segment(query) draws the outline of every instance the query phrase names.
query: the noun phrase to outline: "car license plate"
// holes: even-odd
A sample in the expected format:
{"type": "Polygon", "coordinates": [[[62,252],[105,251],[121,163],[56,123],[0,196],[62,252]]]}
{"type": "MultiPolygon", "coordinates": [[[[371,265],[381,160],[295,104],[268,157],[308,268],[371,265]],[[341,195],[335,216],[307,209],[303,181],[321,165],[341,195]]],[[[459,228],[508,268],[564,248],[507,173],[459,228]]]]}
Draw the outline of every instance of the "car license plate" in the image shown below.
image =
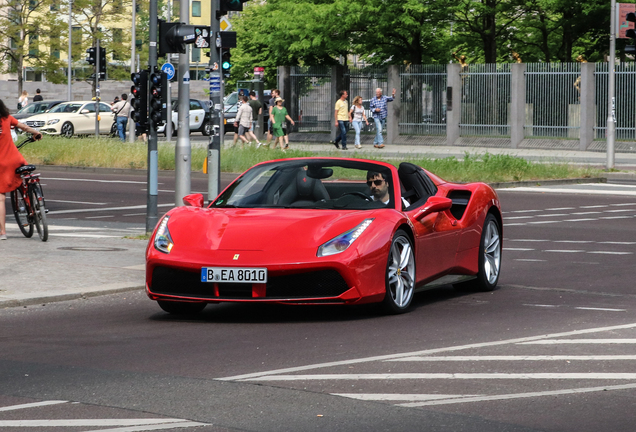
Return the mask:
{"type": "Polygon", "coordinates": [[[204,267],[201,271],[201,281],[204,282],[240,283],[267,283],[267,268],[248,268],[204,267]]]}

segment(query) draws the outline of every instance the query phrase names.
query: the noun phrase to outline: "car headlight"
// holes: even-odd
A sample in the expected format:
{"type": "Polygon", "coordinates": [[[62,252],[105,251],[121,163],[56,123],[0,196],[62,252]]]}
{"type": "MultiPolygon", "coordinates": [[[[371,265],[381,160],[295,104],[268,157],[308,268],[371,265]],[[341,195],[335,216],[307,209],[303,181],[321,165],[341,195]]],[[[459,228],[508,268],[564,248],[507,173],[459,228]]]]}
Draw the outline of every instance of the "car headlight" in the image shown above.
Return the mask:
{"type": "Polygon", "coordinates": [[[154,241],[154,245],[157,250],[164,253],[169,254],[173,248],[174,244],[168,229],[168,224],[169,216],[165,216],[161,222],[157,230],[154,241]]]}
{"type": "Polygon", "coordinates": [[[317,254],[319,257],[332,255],[340,253],[349,248],[353,243],[366,229],[374,219],[370,218],[363,221],[363,222],[354,228],[330,240],[319,247],[317,254]]]}
{"type": "Polygon", "coordinates": [[[51,119],[53,120],[48,120],[46,124],[49,125],[57,124],[60,120],[58,119],[51,119]]]}

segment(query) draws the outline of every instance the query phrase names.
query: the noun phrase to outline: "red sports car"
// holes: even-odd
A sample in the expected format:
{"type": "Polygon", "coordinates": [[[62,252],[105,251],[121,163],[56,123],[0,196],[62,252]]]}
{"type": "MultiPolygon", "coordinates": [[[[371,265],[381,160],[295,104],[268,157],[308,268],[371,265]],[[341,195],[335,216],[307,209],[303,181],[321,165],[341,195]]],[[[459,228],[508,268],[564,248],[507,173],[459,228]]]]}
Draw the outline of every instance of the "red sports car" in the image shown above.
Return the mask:
{"type": "Polygon", "coordinates": [[[172,209],[161,220],[151,238],[147,250],[146,287],[148,296],[170,314],[198,313],[210,302],[254,302],[300,304],[355,304],[383,302],[389,312],[400,313],[408,309],[415,292],[429,287],[452,283],[479,290],[494,290],[499,278],[502,246],[502,217],[497,193],[484,183],[459,184],[449,183],[411,163],[403,163],[398,167],[378,161],[338,158],[299,158],[263,162],[249,169],[228,186],[210,205],[204,207],[201,193],[184,197],[185,206],[172,209]]]}

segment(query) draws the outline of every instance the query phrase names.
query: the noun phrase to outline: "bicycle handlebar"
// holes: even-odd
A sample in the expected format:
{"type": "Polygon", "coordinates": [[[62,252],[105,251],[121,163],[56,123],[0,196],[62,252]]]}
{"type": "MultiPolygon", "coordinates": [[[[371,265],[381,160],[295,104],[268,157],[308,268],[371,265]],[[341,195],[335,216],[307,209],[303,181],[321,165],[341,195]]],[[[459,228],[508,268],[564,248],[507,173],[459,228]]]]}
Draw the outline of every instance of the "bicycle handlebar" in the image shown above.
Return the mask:
{"type": "Polygon", "coordinates": [[[34,142],[36,141],[32,134],[31,136],[26,138],[25,140],[20,143],[16,145],[18,150],[25,146],[26,145],[32,142],[34,142]]]}

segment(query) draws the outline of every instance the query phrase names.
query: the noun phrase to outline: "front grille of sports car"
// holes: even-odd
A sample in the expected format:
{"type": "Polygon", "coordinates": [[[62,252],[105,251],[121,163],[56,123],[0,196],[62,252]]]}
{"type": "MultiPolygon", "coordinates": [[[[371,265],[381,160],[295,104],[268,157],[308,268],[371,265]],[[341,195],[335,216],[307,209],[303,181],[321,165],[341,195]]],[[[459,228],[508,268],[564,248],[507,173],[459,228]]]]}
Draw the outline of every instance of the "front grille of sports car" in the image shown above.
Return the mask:
{"type": "MultiPolygon", "coordinates": [[[[218,296],[215,295],[215,284],[201,282],[199,272],[193,272],[163,267],[156,267],[153,272],[151,291],[157,294],[161,294],[202,298],[239,299],[253,298],[252,284],[218,283],[218,296]]],[[[264,299],[284,299],[320,298],[337,297],[349,289],[347,283],[336,270],[322,270],[317,271],[270,277],[266,287],[264,299]]]]}
{"type": "Polygon", "coordinates": [[[26,123],[28,126],[33,127],[42,127],[46,124],[45,123],[44,121],[31,121],[27,120],[26,123]]]}

